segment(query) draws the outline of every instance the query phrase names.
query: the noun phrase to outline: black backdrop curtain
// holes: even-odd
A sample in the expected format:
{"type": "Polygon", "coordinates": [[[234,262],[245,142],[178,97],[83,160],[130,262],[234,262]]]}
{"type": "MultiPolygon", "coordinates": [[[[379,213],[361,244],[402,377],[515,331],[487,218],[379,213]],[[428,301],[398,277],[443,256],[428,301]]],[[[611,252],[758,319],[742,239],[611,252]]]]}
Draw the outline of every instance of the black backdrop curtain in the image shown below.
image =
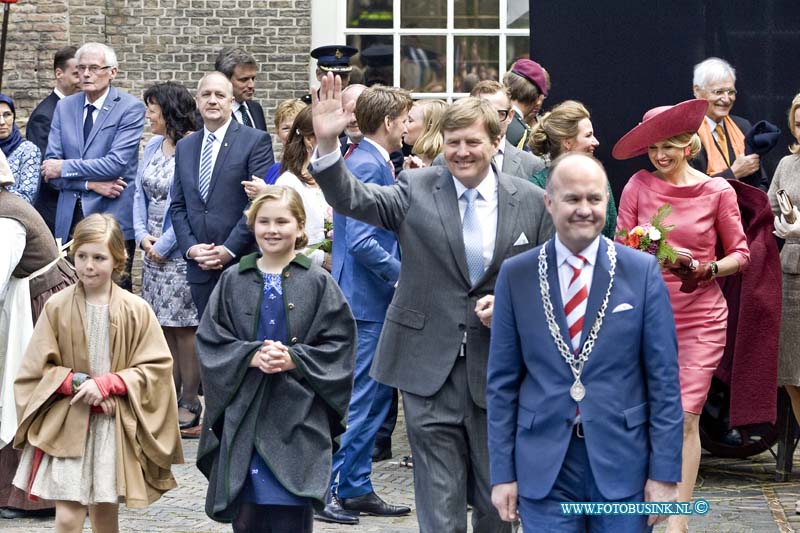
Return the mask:
{"type": "Polygon", "coordinates": [[[610,151],[616,141],[639,121],[646,110],[661,105],[668,105],[692,98],[693,66],[707,57],[716,56],[728,61],[736,68],[738,97],[732,112],[755,122],[765,118],[783,131],[780,142],[765,159],[770,177],[779,159],[787,154],[792,138],[788,131],[787,113],[792,99],[800,90],[800,2],[793,0],[687,0],[638,2],[631,0],[530,0],[531,56],[550,72],[553,85],[543,110],[567,99],[581,100],[590,110],[595,133],[601,144],[596,153],[607,168],[617,199],[629,177],[639,168],[651,168],[646,156],[623,162],[614,161],[610,151]]]}

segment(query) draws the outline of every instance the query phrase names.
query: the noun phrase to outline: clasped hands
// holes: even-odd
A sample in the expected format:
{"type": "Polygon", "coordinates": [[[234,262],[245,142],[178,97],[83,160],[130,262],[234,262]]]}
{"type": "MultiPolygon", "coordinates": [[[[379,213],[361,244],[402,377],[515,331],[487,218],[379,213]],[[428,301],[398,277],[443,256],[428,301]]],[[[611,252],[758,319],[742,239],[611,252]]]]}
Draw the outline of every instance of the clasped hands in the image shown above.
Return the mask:
{"type": "Polygon", "coordinates": [[[782,214],[775,216],[774,221],[775,235],[783,239],[796,238],[800,238],[800,212],[796,206],[792,207],[795,222],[791,223],[787,222],[785,216],[782,214]]]}
{"type": "Polygon", "coordinates": [[[90,406],[99,406],[105,415],[110,416],[114,416],[116,409],[116,398],[112,396],[104,398],[95,380],[90,378],[85,380],[82,384],[77,387],[77,391],[70,402],[71,406],[81,401],[90,406]]]}
{"type": "Polygon", "coordinates": [[[227,264],[231,262],[233,258],[224,246],[220,245],[200,243],[190,247],[187,253],[188,257],[195,261],[202,270],[222,270],[227,264]]]}
{"type": "Polygon", "coordinates": [[[695,291],[697,287],[710,281],[714,278],[710,263],[701,263],[693,258],[690,250],[678,249],[678,257],[674,262],[666,260],[661,264],[663,268],[682,280],[680,291],[686,293],[691,293],[695,291]]]}
{"type": "Polygon", "coordinates": [[[271,374],[293,370],[296,366],[290,355],[288,348],[282,342],[265,339],[262,345],[254,354],[251,359],[250,366],[258,369],[267,374],[271,374]]]}

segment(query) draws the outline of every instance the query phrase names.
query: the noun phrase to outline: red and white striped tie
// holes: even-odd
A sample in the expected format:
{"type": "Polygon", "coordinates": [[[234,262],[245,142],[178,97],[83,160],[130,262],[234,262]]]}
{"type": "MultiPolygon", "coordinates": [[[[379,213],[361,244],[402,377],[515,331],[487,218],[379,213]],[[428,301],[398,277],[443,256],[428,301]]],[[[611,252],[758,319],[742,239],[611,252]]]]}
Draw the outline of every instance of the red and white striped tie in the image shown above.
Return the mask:
{"type": "Polygon", "coordinates": [[[569,330],[569,334],[573,350],[577,353],[580,347],[581,333],[583,326],[588,294],[587,288],[581,276],[581,272],[586,262],[585,257],[573,255],[567,258],[567,262],[573,271],[573,274],[568,285],[567,294],[565,299],[566,303],[564,309],[569,330]]]}

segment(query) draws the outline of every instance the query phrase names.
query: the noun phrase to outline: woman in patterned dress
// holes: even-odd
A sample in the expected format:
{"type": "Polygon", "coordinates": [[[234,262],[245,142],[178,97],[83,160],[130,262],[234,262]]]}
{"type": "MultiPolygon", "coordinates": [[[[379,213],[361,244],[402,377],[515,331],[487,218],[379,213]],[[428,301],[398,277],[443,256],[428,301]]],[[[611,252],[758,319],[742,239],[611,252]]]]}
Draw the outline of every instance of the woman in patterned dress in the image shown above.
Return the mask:
{"type": "Polygon", "coordinates": [[[151,305],[162,327],[174,359],[173,375],[179,398],[179,422],[182,430],[188,430],[187,437],[196,437],[201,411],[198,393],[200,378],[194,343],[194,334],[199,320],[186,277],[186,260],[180,253],[169,215],[170,192],[175,168],[174,155],[176,142],[197,128],[194,100],[187,89],[173,81],[151,86],[144,95],[151,132],[156,135],[146,144],[136,180],[136,189],[134,199],[134,226],[137,245],[144,251],[141,297],[151,305]]]}
{"type": "Polygon", "coordinates": [[[0,147],[7,159],[16,183],[7,189],[33,205],[36,198],[40,179],[41,153],[38,147],[33,143],[24,139],[15,123],[15,106],[13,100],[5,94],[0,94],[0,147]]]}

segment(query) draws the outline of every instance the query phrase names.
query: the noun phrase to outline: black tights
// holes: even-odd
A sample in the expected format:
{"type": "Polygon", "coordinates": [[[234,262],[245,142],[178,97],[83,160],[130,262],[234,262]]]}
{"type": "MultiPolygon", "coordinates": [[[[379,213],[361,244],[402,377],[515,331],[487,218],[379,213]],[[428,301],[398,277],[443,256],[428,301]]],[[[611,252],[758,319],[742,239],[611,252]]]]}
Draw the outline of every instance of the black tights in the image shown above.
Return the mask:
{"type": "Polygon", "coordinates": [[[311,506],[291,506],[261,505],[250,503],[243,503],[232,525],[234,533],[311,533],[313,529],[313,511],[311,506]]]}

